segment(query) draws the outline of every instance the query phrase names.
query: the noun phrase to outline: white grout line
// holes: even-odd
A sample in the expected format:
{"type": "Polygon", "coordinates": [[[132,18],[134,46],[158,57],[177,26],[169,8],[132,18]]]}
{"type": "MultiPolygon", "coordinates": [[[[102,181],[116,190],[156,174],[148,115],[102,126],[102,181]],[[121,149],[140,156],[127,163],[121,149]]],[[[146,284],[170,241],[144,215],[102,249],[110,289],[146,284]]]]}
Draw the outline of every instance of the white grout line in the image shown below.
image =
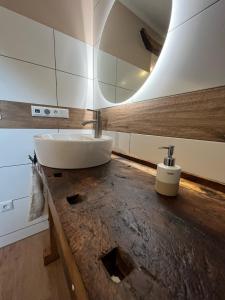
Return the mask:
{"type": "Polygon", "coordinates": [[[217,0],[217,1],[209,5],[200,11],[193,15],[189,18],[173,28],[172,29],[168,31],[168,33],[172,32],[183,25],[188,22],[192,19],[201,14],[222,0],[217,0]]]}
{"type": "Polygon", "coordinates": [[[2,57],[18,61],[30,64],[32,65],[41,67],[46,68],[48,69],[57,71],[68,74],[79,77],[90,80],[93,80],[93,78],[83,76],[83,75],[73,73],[65,71],[60,69],[54,68],[47,66],[36,63],[13,57],[1,54],[0,53],[0,57],[2,57]]]}
{"type": "Polygon", "coordinates": [[[56,92],[56,98],[57,106],[59,106],[58,95],[58,85],[57,76],[56,65],[57,67],[56,60],[56,46],[55,35],[55,31],[53,28],[53,39],[54,51],[54,55],[55,71],[55,76],[56,92]]]}
{"type": "Polygon", "coordinates": [[[11,165],[0,166],[0,169],[5,168],[17,167],[22,166],[28,166],[33,164],[30,163],[25,163],[21,164],[11,165]]]}

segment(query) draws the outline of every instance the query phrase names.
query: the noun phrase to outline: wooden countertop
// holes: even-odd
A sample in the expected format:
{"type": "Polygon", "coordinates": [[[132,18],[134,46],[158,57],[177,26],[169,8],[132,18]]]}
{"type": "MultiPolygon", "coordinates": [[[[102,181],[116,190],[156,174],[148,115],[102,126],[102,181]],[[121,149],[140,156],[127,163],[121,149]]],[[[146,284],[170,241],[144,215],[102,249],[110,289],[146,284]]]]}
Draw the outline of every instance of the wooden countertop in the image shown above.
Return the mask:
{"type": "Polygon", "coordinates": [[[114,156],[112,161],[106,165],[84,170],[58,170],[42,167],[43,173],[65,234],[86,288],[89,298],[93,300],[130,299],[154,299],[205,299],[224,299],[225,295],[225,194],[186,180],[182,180],[179,195],[175,198],[168,198],[157,194],[154,189],[155,170],[116,156],[114,156]],[[115,247],[119,248],[122,254],[132,265],[132,271],[118,284],[114,283],[106,269],[101,258],[115,247]],[[71,201],[78,203],[70,205],[67,200],[68,195],[71,201]]]}

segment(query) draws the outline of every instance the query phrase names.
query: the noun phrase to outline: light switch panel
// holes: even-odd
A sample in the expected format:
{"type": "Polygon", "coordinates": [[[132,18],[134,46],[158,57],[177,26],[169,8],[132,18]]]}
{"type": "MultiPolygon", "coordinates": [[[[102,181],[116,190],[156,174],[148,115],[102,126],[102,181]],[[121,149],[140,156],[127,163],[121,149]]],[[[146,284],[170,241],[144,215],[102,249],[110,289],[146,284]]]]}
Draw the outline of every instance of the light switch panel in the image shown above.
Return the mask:
{"type": "Polygon", "coordinates": [[[8,201],[0,202],[0,212],[4,212],[9,211],[14,209],[13,201],[11,200],[12,201],[8,201]]]}
{"type": "Polygon", "coordinates": [[[69,118],[69,109],[59,108],[53,107],[35,106],[34,107],[32,104],[31,109],[32,116],[37,117],[43,117],[60,118],[69,118]]]}

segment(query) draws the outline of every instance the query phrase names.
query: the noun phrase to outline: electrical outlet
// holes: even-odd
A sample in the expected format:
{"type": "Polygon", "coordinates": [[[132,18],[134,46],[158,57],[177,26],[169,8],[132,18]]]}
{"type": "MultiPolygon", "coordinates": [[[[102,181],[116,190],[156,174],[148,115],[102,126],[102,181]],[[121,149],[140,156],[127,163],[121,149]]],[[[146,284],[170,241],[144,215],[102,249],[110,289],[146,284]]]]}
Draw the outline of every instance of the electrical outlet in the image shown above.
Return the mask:
{"type": "Polygon", "coordinates": [[[32,104],[31,109],[31,113],[33,117],[39,117],[56,118],[69,118],[69,109],[60,108],[54,107],[34,106],[32,104]]]}
{"type": "Polygon", "coordinates": [[[0,212],[4,212],[9,211],[14,209],[13,201],[11,200],[12,201],[8,201],[0,202],[0,212]]]}

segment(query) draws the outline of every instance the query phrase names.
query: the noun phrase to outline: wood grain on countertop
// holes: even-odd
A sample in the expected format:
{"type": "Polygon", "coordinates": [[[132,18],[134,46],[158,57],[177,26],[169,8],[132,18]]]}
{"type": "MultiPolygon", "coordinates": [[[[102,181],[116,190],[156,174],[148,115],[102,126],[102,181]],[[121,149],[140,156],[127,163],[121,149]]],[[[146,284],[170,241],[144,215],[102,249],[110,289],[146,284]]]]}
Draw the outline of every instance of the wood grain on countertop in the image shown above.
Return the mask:
{"type": "Polygon", "coordinates": [[[224,299],[225,291],[225,194],[197,184],[182,180],[179,195],[175,198],[168,198],[157,194],[154,189],[154,169],[115,156],[112,161],[105,165],[89,169],[77,170],[57,170],[43,167],[44,175],[66,237],[68,241],[90,299],[96,300],[127,299],[193,299],[224,299]],[[134,266],[134,270],[118,284],[112,281],[103,264],[101,258],[116,246],[126,253],[132,261],[134,266]],[[79,198],[78,204],[68,204],[67,197],[74,195],[79,198]],[[61,173],[61,177],[55,177],[54,173],[61,173]]]}

